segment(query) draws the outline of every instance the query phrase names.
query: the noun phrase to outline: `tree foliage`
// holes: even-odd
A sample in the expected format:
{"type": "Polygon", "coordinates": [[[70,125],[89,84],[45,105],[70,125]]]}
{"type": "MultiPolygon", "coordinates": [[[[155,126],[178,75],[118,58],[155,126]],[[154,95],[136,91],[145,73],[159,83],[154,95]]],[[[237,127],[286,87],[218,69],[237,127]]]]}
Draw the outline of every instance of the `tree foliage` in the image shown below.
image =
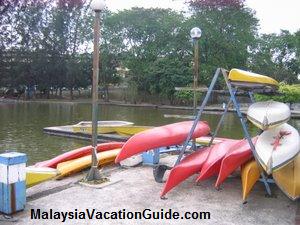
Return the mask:
{"type": "Polygon", "coordinates": [[[271,100],[288,103],[298,103],[300,100],[300,85],[288,85],[284,83],[280,83],[280,85],[279,89],[280,95],[270,96],[266,95],[258,94],[255,95],[255,99],[258,101],[264,101],[271,100]]]}
{"type": "Polygon", "coordinates": [[[251,50],[251,57],[249,57],[249,65],[252,70],[255,71],[270,75],[271,76],[280,81],[283,81],[287,83],[295,83],[299,82],[297,77],[300,73],[300,31],[299,31],[292,35],[289,31],[282,30],[280,34],[265,34],[258,38],[257,39],[255,44],[251,50]]]}
{"type": "MultiPolygon", "coordinates": [[[[137,92],[153,94],[169,99],[172,104],[177,96],[175,92],[175,87],[182,86],[191,86],[193,78],[193,43],[189,36],[190,28],[197,26],[202,29],[202,36],[199,41],[200,51],[199,64],[200,62],[199,83],[209,85],[213,72],[217,67],[246,69],[269,75],[280,81],[290,84],[299,82],[297,77],[300,73],[300,31],[293,34],[284,30],[278,34],[258,34],[258,21],[253,10],[247,8],[243,0],[190,0],[188,15],[168,9],[151,9],[137,8],[116,12],[105,11],[102,15],[101,26],[100,86],[106,93],[105,99],[108,100],[108,88],[109,84],[118,85],[122,80],[117,69],[128,71],[125,79],[129,87],[132,101],[136,101],[137,92]]],[[[0,78],[1,86],[12,88],[27,89],[33,91],[37,88],[49,97],[51,92],[60,94],[63,88],[69,89],[72,98],[73,90],[87,87],[91,84],[92,66],[93,13],[89,6],[90,0],[2,0],[0,4],[0,78]]]]}

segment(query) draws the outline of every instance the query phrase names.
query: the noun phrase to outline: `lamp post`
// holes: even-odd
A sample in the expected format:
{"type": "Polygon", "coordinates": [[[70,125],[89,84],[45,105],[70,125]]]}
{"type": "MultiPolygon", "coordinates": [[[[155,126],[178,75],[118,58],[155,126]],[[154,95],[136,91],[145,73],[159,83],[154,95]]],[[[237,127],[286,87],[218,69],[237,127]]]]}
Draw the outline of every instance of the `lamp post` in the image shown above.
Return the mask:
{"type": "Polygon", "coordinates": [[[197,104],[197,100],[196,91],[198,81],[199,73],[199,46],[198,41],[200,38],[202,33],[200,28],[196,27],[195,27],[191,29],[190,34],[190,35],[193,40],[194,46],[194,76],[193,89],[194,94],[193,103],[194,115],[196,115],[197,104]]]}
{"type": "Polygon", "coordinates": [[[92,155],[92,161],[91,168],[86,178],[87,181],[99,180],[103,179],[98,169],[97,150],[97,134],[98,122],[97,118],[98,110],[98,91],[99,69],[99,54],[100,56],[99,49],[100,27],[100,12],[105,8],[105,4],[104,0],[92,0],[90,7],[94,10],[95,14],[94,25],[94,40],[93,63],[93,72],[92,95],[92,155]]]}

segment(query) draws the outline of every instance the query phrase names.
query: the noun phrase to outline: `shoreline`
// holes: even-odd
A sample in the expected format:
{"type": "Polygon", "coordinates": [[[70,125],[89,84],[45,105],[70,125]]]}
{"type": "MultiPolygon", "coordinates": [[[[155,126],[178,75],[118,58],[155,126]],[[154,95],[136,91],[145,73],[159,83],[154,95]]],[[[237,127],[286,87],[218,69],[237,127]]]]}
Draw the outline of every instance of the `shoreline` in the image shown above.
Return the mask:
{"type": "MultiPolygon", "coordinates": [[[[105,102],[100,100],[99,102],[98,100],[99,105],[107,105],[127,107],[145,107],[159,109],[169,109],[190,111],[194,110],[192,106],[168,105],[159,104],[145,103],[140,103],[136,104],[119,101],[112,100],[108,102],[105,102]]],[[[73,100],[67,99],[44,99],[26,100],[18,99],[0,98],[0,104],[3,103],[50,103],[73,104],[92,104],[92,103],[91,99],[77,99],[73,100]]],[[[300,119],[300,103],[296,103],[292,105],[291,114],[291,118],[296,119],[300,119]]],[[[205,112],[221,112],[224,110],[221,104],[212,104],[214,105],[209,105],[205,107],[205,112]]],[[[240,106],[241,111],[245,114],[250,104],[251,103],[241,103],[240,106]]],[[[234,110],[231,106],[228,111],[230,112],[234,112],[237,110],[234,110]]],[[[200,109],[199,105],[197,108],[200,109]]]]}

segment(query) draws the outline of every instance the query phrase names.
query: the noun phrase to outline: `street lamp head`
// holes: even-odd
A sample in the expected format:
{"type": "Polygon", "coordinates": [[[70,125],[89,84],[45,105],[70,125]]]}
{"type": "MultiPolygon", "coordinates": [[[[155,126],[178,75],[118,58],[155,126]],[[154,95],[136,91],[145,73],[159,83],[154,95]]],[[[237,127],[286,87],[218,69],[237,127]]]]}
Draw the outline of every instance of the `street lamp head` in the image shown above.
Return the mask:
{"type": "Polygon", "coordinates": [[[100,11],[104,10],[105,6],[105,1],[103,0],[92,0],[91,4],[90,5],[91,8],[95,11],[100,11]]]}
{"type": "Polygon", "coordinates": [[[192,28],[190,32],[190,37],[191,35],[192,39],[199,39],[201,36],[202,32],[200,28],[196,27],[195,27],[193,28],[192,28]]]}

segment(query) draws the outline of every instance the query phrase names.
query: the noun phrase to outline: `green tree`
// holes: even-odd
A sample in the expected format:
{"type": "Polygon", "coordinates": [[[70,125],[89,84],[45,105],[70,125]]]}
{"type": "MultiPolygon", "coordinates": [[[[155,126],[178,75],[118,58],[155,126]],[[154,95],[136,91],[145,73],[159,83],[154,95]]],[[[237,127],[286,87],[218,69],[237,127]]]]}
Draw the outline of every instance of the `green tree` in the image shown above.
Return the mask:
{"type": "Polygon", "coordinates": [[[249,59],[249,65],[252,70],[260,73],[269,75],[279,81],[283,81],[287,83],[294,83],[299,82],[297,77],[300,72],[300,62],[299,58],[300,54],[300,31],[296,32],[295,34],[291,34],[290,32],[282,30],[280,34],[263,34],[258,38],[256,43],[251,50],[251,56],[249,59]]]}
{"type": "Polygon", "coordinates": [[[104,40],[111,46],[110,50],[117,56],[117,60],[125,67],[129,69],[130,80],[136,84],[139,90],[151,94],[160,94],[167,97],[171,100],[174,90],[170,90],[176,85],[186,85],[189,80],[185,77],[191,78],[190,63],[190,56],[191,52],[186,50],[186,46],[189,45],[189,40],[188,35],[182,27],[185,20],[183,15],[175,11],[163,9],[152,9],[134,8],[131,10],[126,10],[107,16],[105,23],[106,27],[104,40]],[[176,83],[172,83],[175,79],[176,83]]]}
{"type": "Polygon", "coordinates": [[[192,15],[188,22],[190,29],[194,26],[199,26],[202,30],[202,36],[200,40],[200,82],[203,83],[208,84],[214,71],[217,67],[230,68],[246,68],[248,59],[250,55],[248,49],[255,43],[257,32],[258,20],[256,19],[253,11],[245,6],[243,0],[194,0],[189,2],[192,11],[192,15]]]}

